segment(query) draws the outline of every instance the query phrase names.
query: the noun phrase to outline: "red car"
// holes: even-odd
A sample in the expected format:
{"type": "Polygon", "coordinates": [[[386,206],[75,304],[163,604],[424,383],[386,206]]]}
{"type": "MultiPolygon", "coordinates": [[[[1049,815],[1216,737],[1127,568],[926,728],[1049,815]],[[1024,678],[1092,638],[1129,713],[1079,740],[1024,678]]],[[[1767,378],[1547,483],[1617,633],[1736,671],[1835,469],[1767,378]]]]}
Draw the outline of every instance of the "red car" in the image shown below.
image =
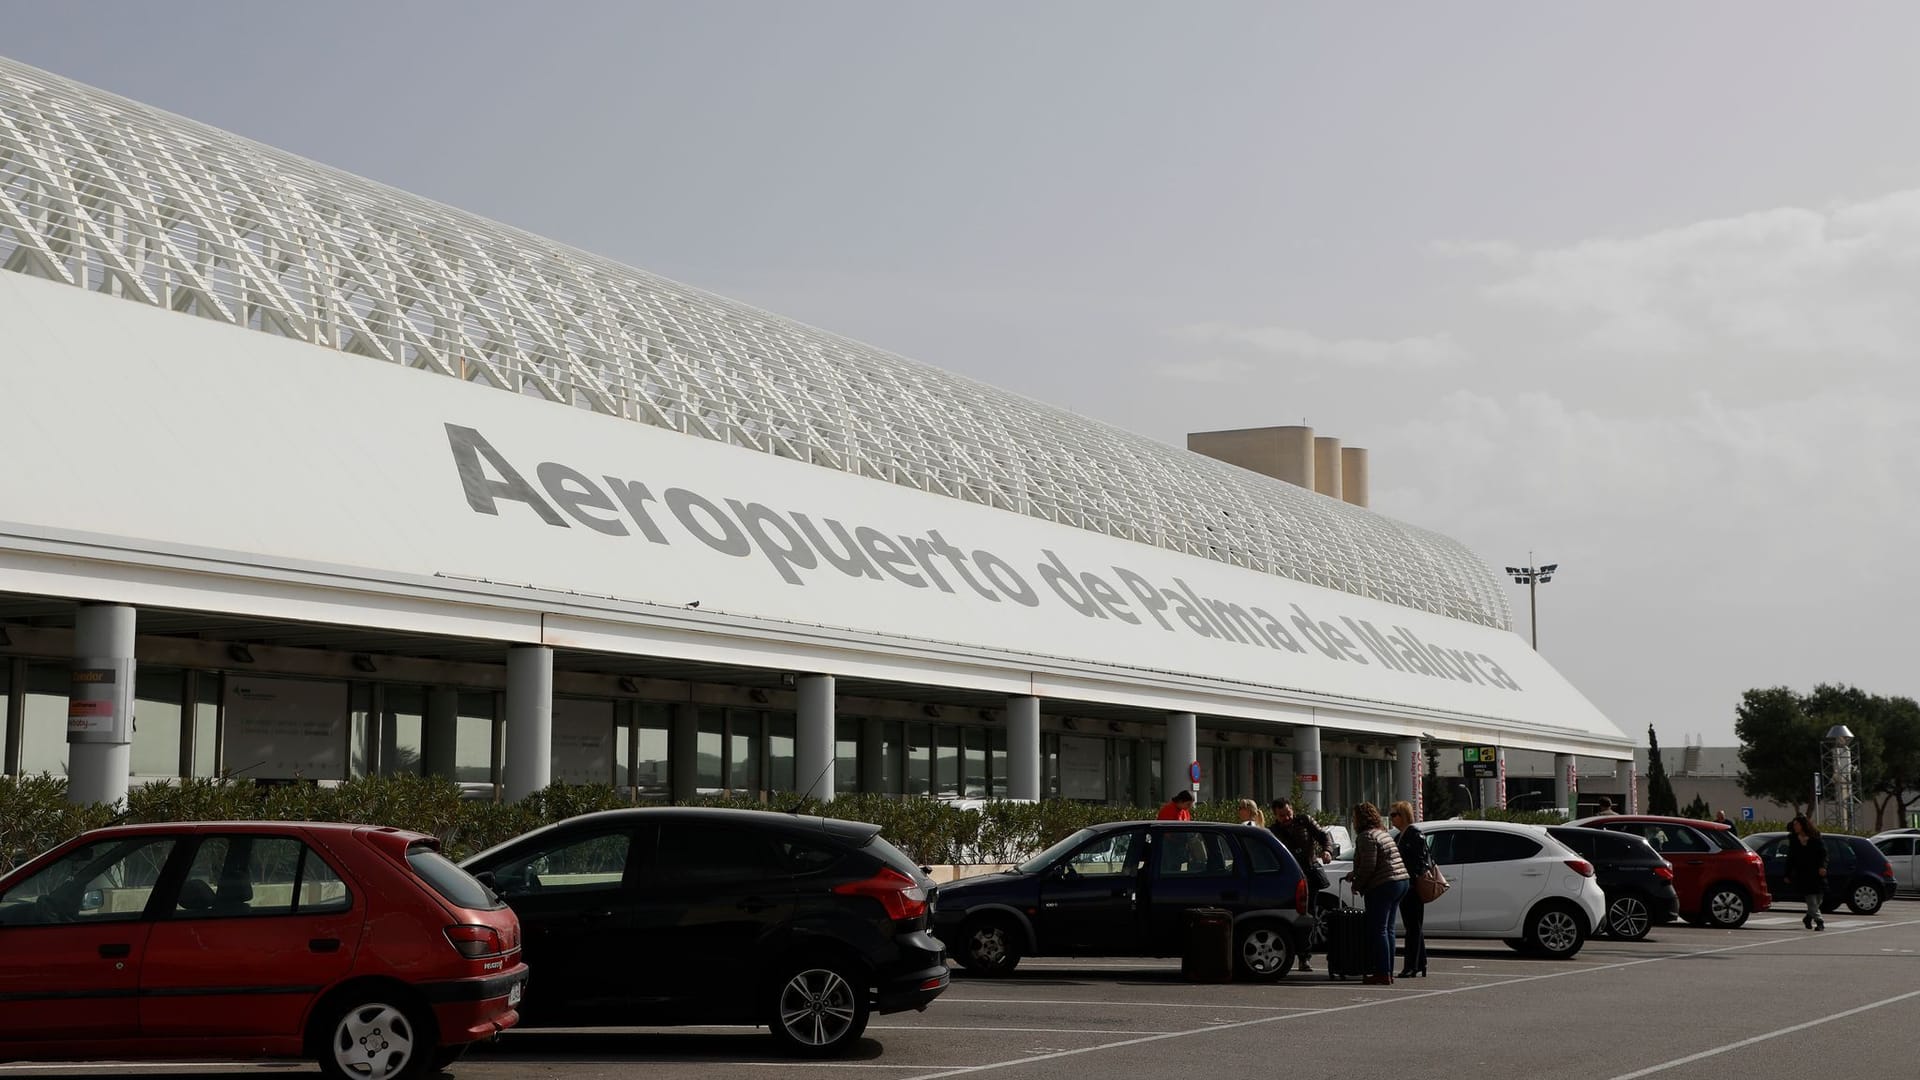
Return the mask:
{"type": "Polygon", "coordinates": [[[1689,818],[1646,815],[1604,815],[1570,823],[1577,826],[1618,831],[1642,837],[1672,865],[1673,883],[1679,902],[1679,914],[1691,923],[1728,929],[1741,927],[1752,913],[1769,909],[1772,902],[1761,859],[1743,844],[1729,825],[1689,818]]]}
{"type": "Polygon", "coordinates": [[[303,823],[224,822],[126,826],[86,832],[0,879],[0,1060],[84,1060],[146,1058],[313,1058],[327,1076],[395,1080],[445,1068],[469,1045],[514,1025],[525,976],[518,920],[493,894],[438,853],[438,841],[420,834],[369,826],[303,823]]]}

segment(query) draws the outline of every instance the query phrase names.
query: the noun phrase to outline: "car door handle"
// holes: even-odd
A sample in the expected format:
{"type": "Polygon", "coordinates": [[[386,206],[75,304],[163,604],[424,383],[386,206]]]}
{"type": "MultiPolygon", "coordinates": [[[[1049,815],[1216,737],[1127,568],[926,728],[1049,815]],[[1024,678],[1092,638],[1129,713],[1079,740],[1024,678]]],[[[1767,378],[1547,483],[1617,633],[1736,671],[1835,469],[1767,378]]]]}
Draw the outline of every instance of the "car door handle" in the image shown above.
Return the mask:
{"type": "Polygon", "coordinates": [[[756,914],[772,907],[772,904],[759,897],[749,897],[736,904],[739,909],[749,914],[756,914]]]}
{"type": "Polygon", "coordinates": [[[580,917],[583,921],[592,922],[600,922],[612,918],[615,914],[614,909],[593,909],[582,913],[580,917]]]}
{"type": "Polygon", "coordinates": [[[101,958],[110,959],[119,959],[129,957],[131,952],[131,945],[122,943],[103,944],[98,947],[98,953],[101,958]]]}
{"type": "Polygon", "coordinates": [[[1112,898],[1117,898],[1129,900],[1133,899],[1133,892],[1129,889],[1122,888],[1113,890],[1111,894],[1112,898]]]}
{"type": "Polygon", "coordinates": [[[1543,870],[1526,870],[1522,872],[1522,876],[1532,877],[1545,876],[1545,871],[1543,870]]]}
{"type": "Polygon", "coordinates": [[[1686,862],[1686,865],[1691,866],[1699,866],[1704,865],[1704,859],[1691,859],[1686,862]]]}
{"type": "Polygon", "coordinates": [[[309,941],[310,952],[323,954],[337,952],[343,943],[337,938],[316,938],[309,941]]]}

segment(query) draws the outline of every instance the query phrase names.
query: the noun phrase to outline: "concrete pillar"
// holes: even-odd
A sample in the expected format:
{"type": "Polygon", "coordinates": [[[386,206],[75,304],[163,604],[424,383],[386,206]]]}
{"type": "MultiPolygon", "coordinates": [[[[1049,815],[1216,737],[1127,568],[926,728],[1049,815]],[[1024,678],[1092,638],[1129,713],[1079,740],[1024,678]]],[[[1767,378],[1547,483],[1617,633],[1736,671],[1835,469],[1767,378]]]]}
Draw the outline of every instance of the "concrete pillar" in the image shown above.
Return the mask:
{"type": "Polygon", "coordinates": [[[1344,447],[1340,449],[1341,471],[1341,498],[1346,502],[1363,508],[1369,506],[1368,451],[1364,448],[1344,447]]]}
{"type": "Polygon", "coordinates": [[[1017,696],[1006,699],[1008,798],[1017,800],[1038,801],[1041,797],[1041,775],[1040,700],[1033,696],[1017,696]]]}
{"type": "Polygon", "coordinates": [[[1258,803],[1256,758],[1259,754],[1253,749],[1249,747],[1237,750],[1239,765],[1236,780],[1236,790],[1226,794],[1223,784],[1222,792],[1231,798],[1252,798],[1258,803]]]}
{"type": "Polygon", "coordinates": [[[862,721],[859,739],[859,791],[864,792],[883,792],[887,790],[885,771],[886,742],[885,737],[885,720],[865,717],[862,721]]]}
{"type": "Polygon", "coordinates": [[[505,756],[503,775],[503,797],[510,802],[518,801],[551,785],[552,770],[553,707],[553,651],[547,646],[514,646],[508,650],[507,665],[505,756]]]}
{"type": "Polygon", "coordinates": [[[1554,758],[1554,783],[1555,805],[1568,811],[1571,816],[1577,814],[1577,797],[1578,789],[1576,760],[1573,754],[1556,754],[1554,758]]]}
{"type": "MultiPolygon", "coordinates": [[[[690,703],[679,703],[672,707],[669,723],[669,763],[671,800],[676,803],[686,803],[698,795],[698,739],[699,735],[698,708],[690,703]]],[[[801,783],[796,770],[796,783],[801,783]]]]}
{"type": "Polygon", "coordinates": [[[457,759],[458,713],[458,691],[450,687],[436,687],[429,690],[426,703],[426,714],[423,721],[423,763],[425,775],[451,778],[455,775],[457,759]]]}
{"type": "Polygon", "coordinates": [[[1615,771],[1615,783],[1622,796],[1616,803],[1616,811],[1626,814],[1634,814],[1638,812],[1637,783],[1637,770],[1635,760],[1629,759],[1617,763],[1615,771]]]}
{"type": "Polygon", "coordinates": [[[1419,763],[1421,744],[1419,738],[1400,738],[1396,748],[1395,785],[1396,799],[1406,801],[1414,806],[1416,821],[1420,818],[1420,767],[1419,763]]]}
{"type": "Polygon", "coordinates": [[[126,797],[129,781],[136,667],[134,650],[136,611],[130,606],[82,603],[76,614],[68,711],[69,774],[68,797],[73,804],[118,803],[126,797]]]}
{"type": "Polygon", "coordinates": [[[1343,486],[1343,462],[1340,439],[1332,437],[1316,437],[1313,441],[1314,491],[1336,499],[1342,498],[1343,486]]]}
{"type": "Polygon", "coordinates": [[[1309,811],[1324,811],[1324,784],[1322,774],[1321,733],[1319,728],[1311,725],[1299,725],[1294,728],[1294,739],[1295,775],[1301,782],[1305,805],[1302,809],[1309,811]]]}
{"type": "Polygon", "coordinates": [[[832,675],[808,675],[799,677],[797,685],[796,784],[801,786],[802,794],[821,802],[831,801],[835,794],[835,682],[832,675]]]}
{"type": "MultiPolygon", "coordinates": [[[[1166,736],[1164,746],[1162,777],[1162,791],[1153,793],[1155,806],[1164,802],[1174,793],[1184,789],[1193,790],[1197,802],[1201,797],[1199,785],[1193,785],[1189,777],[1189,767],[1197,758],[1197,715],[1192,713],[1171,713],[1166,716],[1166,736]]],[[[1218,778],[1203,778],[1204,785],[1218,783],[1218,778]]]]}
{"type": "Polygon", "coordinates": [[[386,688],[384,684],[376,683],[373,687],[373,700],[378,736],[378,775],[388,775],[398,771],[399,765],[397,722],[386,704],[386,688]]]}

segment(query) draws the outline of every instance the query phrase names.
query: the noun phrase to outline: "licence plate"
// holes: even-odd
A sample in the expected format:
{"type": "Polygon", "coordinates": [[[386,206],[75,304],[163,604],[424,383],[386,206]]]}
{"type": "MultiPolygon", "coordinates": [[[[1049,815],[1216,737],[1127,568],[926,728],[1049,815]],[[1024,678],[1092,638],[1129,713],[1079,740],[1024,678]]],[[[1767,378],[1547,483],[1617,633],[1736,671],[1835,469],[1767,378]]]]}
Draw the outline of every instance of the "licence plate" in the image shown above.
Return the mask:
{"type": "Polygon", "coordinates": [[[507,1003],[509,1008],[517,1007],[522,998],[524,982],[515,982],[509,989],[507,997],[507,1003]]]}

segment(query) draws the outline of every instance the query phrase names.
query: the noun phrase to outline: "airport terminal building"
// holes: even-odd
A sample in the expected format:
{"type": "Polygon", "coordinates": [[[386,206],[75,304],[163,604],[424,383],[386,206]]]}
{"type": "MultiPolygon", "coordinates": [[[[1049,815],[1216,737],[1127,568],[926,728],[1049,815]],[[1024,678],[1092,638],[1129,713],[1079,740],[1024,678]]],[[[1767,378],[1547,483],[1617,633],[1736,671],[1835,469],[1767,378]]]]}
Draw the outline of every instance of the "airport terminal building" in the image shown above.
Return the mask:
{"type": "Polygon", "coordinates": [[[642,801],[792,791],[1158,803],[1198,766],[1202,798],[1281,795],[1299,781],[1315,805],[1416,796],[1424,745],[1550,754],[1560,803],[1578,788],[1576,757],[1631,762],[1631,741],[1512,631],[1499,579],[1461,544],[1365,507],[1363,460],[1297,429],[1214,433],[1181,450],[422,199],[22,65],[0,59],[0,524],[0,739],[6,774],[68,773],[75,798],[113,800],[130,784],[208,774],[324,781],[405,771],[444,775],[511,800],[556,782],[615,784],[642,801]]]}

